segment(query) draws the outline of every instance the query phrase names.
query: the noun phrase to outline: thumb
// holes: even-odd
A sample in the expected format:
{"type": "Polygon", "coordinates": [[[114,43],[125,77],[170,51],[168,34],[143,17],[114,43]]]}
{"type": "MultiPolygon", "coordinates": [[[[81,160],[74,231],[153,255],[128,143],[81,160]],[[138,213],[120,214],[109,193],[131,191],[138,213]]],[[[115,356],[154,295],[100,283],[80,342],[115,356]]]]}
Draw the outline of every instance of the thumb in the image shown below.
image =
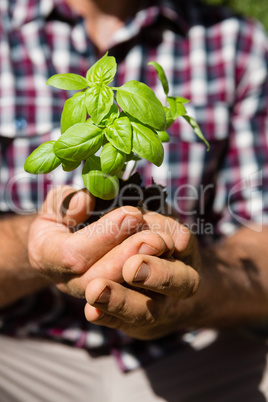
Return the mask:
{"type": "Polygon", "coordinates": [[[77,226],[78,224],[83,222],[90,216],[94,209],[95,205],[95,199],[93,195],[86,189],[77,190],[73,187],[69,186],[58,186],[49,191],[45,201],[41,207],[40,214],[53,221],[70,226],[77,226]]]}

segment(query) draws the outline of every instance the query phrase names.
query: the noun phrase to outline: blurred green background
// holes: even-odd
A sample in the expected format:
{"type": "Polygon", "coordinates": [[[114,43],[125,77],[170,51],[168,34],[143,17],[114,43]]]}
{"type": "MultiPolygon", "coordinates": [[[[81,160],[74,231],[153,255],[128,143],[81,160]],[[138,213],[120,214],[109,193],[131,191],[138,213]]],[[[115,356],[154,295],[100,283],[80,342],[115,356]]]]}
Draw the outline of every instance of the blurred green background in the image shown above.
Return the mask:
{"type": "Polygon", "coordinates": [[[201,0],[204,2],[210,4],[220,4],[225,5],[242,14],[248,16],[252,17],[259,20],[265,27],[268,31],[268,0],[201,0]]]}

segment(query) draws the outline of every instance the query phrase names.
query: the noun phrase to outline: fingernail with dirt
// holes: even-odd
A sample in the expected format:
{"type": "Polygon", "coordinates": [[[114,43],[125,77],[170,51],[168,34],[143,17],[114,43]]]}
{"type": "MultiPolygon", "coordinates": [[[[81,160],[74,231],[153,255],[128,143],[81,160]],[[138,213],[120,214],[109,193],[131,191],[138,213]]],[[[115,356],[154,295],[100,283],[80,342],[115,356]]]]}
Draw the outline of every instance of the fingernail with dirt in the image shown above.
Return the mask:
{"type": "Polygon", "coordinates": [[[101,293],[96,300],[95,303],[108,303],[110,299],[111,293],[111,291],[107,286],[101,293]]]}
{"type": "Polygon", "coordinates": [[[143,262],[136,272],[136,273],[133,279],[133,282],[143,282],[147,280],[150,274],[150,268],[147,264],[143,262]]]}

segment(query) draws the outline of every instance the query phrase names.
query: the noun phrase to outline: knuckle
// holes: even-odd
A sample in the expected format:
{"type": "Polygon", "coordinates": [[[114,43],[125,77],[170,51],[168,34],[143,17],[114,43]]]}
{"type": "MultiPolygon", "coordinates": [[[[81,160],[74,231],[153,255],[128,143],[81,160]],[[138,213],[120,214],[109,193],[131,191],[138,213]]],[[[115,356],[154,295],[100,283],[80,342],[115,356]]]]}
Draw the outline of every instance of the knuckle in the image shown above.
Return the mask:
{"type": "Polygon", "coordinates": [[[107,222],[96,222],[95,226],[94,224],[94,230],[93,235],[96,240],[98,236],[99,240],[99,241],[107,246],[111,246],[113,244],[114,238],[113,233],[114,235],[114,229],[111,223],[109,222],[105,221],[107,222]]]}
{"type": "Polygon", "coordinates": [[[197,292],[199,288],[200,284],[200,277],[198,273],[194,270],[193,269],[192,282],[192,283],[190,287],[189,293],[189,297],[194,296],[197,292]]]}
{"type": "Polygon", "coordinates": [[[71,281],[66,283],[66,287],[67,293],[77,298],[85,298],[85,291],[83,287],[78,284],[75,280],[71,280],[71,281]]]}
{"type": "Polygon", "coordinates": [[[175,247],[175,243],[173,238],[169,233],[165,232],[159,232],[165,244],[168,255],[166,255],[166,259],[169,256],[173,254],[175,247]]]}
{"type": "Polygon", "coordinates": [[[144,317],[144,321],[148,324],[150,328],[154,328],[157,323],[158,323],[160,314],[159,305],[157,308],[156,305],[152,303],[151,307],[147,310],[145,315],[144,317]]]}
{"type": "Polygon", "coordinates": [[[114,309],[114,314],[121,316],[128,317],[129,315],[129,310],[128,303],[126,298],[123,298],[115,304],[114,309]]]}
{"type": "Polygon", "coordinates": [[[172,269],[168,269],[168,266],[167,269],[162,269],[161,271],[161,275],[155,280],[159,279],[158,280],[155,286],[156,286],[156,288],[162,291],[165,291],[163,290],[174,288],[174,281],[175,283],[173,271],[172,269]]]}
{"type": "Polygon", "coordinates": [[[128,298],[123,298],[118,302],[117,302],[113,310],[113,314],[114,314],[123,321],[127,324],[133,327],[134,326],[140,325],[144,324],[147,320],[146,319],[146,315],[147,314],[142,311],[133,313],[133,306],[131,302],[130,302],[128,298]]]}
{"type": "Polygon", "coordinates": [[[186,273],[185,282],[186,282],[184,286],[182,286],[182,293],[183,291],[182,298],[185,299],[190,298],[196,294],[198,290],[200,282],[200,278],[199,275],[196,270],[194,270],[191,266],[185,265],[186,273]]]}
{"type": "Polygon", "coordinates": [[[143,219],[142,214],[140,210],[134,207],[127,206],[118,208],[108,213],[104,216],[95,224],[94,228],[94,232],[96,231],[100,232],[103,237],[104,241],[106,241],[110,244],[116,244],[120,241],[127,235],[134,232],[141,224],[143,219]]]}
{"type": "Polygon", "coordinates": [[[122,268],[116,261],[111,259],[109,263],[110,264],[103,264],[103,267],[100,267],[102,272],[105,273],[105,277],[108,279],[116,282],[119,283],[123,282],[122,268]]]}

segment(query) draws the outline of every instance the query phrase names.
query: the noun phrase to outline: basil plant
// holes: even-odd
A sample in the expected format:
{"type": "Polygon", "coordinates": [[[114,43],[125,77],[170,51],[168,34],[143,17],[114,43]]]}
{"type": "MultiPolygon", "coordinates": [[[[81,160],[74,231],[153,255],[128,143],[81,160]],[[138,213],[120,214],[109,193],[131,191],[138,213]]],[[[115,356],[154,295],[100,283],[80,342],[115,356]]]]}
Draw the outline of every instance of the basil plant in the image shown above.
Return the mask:
{"type": "Polygon", "coordinates": [[[208,145],[196,121],[187,114],[184,104],[188,102],[186,98],[168,96],[169,90],[168,82],[163,69],[157,62],[148,63],[155,68],[166,96],[166,106],[162,105],[152,89],[143,83],[135,80],[129,81],[119,87],[114,87],[110,85],[116,74],[117,66],[115,58],[106,54],[89,68],[85,77],[73,73],[57,74],[49,78],[47,84],[63,90],[78,90],[75,94],[65,102],[61,117],[61,135],[57,141],[49,141],[42,144],[30,154],[25,163],[25,171],[34,174],[43,174],[51,172],[61,164],[64,171],[71,171],[75,169],[83,162],[82,176],[85,187],[95,196],[106,200],[113,199],[119,191],[119,178],[122,178],[127,162],[144,158],[157,166],[162,165],[164,153],[162,142],[169,142],[169,136],[166,131],[180,115],[192,126],[195,133],[208,145]]]}

